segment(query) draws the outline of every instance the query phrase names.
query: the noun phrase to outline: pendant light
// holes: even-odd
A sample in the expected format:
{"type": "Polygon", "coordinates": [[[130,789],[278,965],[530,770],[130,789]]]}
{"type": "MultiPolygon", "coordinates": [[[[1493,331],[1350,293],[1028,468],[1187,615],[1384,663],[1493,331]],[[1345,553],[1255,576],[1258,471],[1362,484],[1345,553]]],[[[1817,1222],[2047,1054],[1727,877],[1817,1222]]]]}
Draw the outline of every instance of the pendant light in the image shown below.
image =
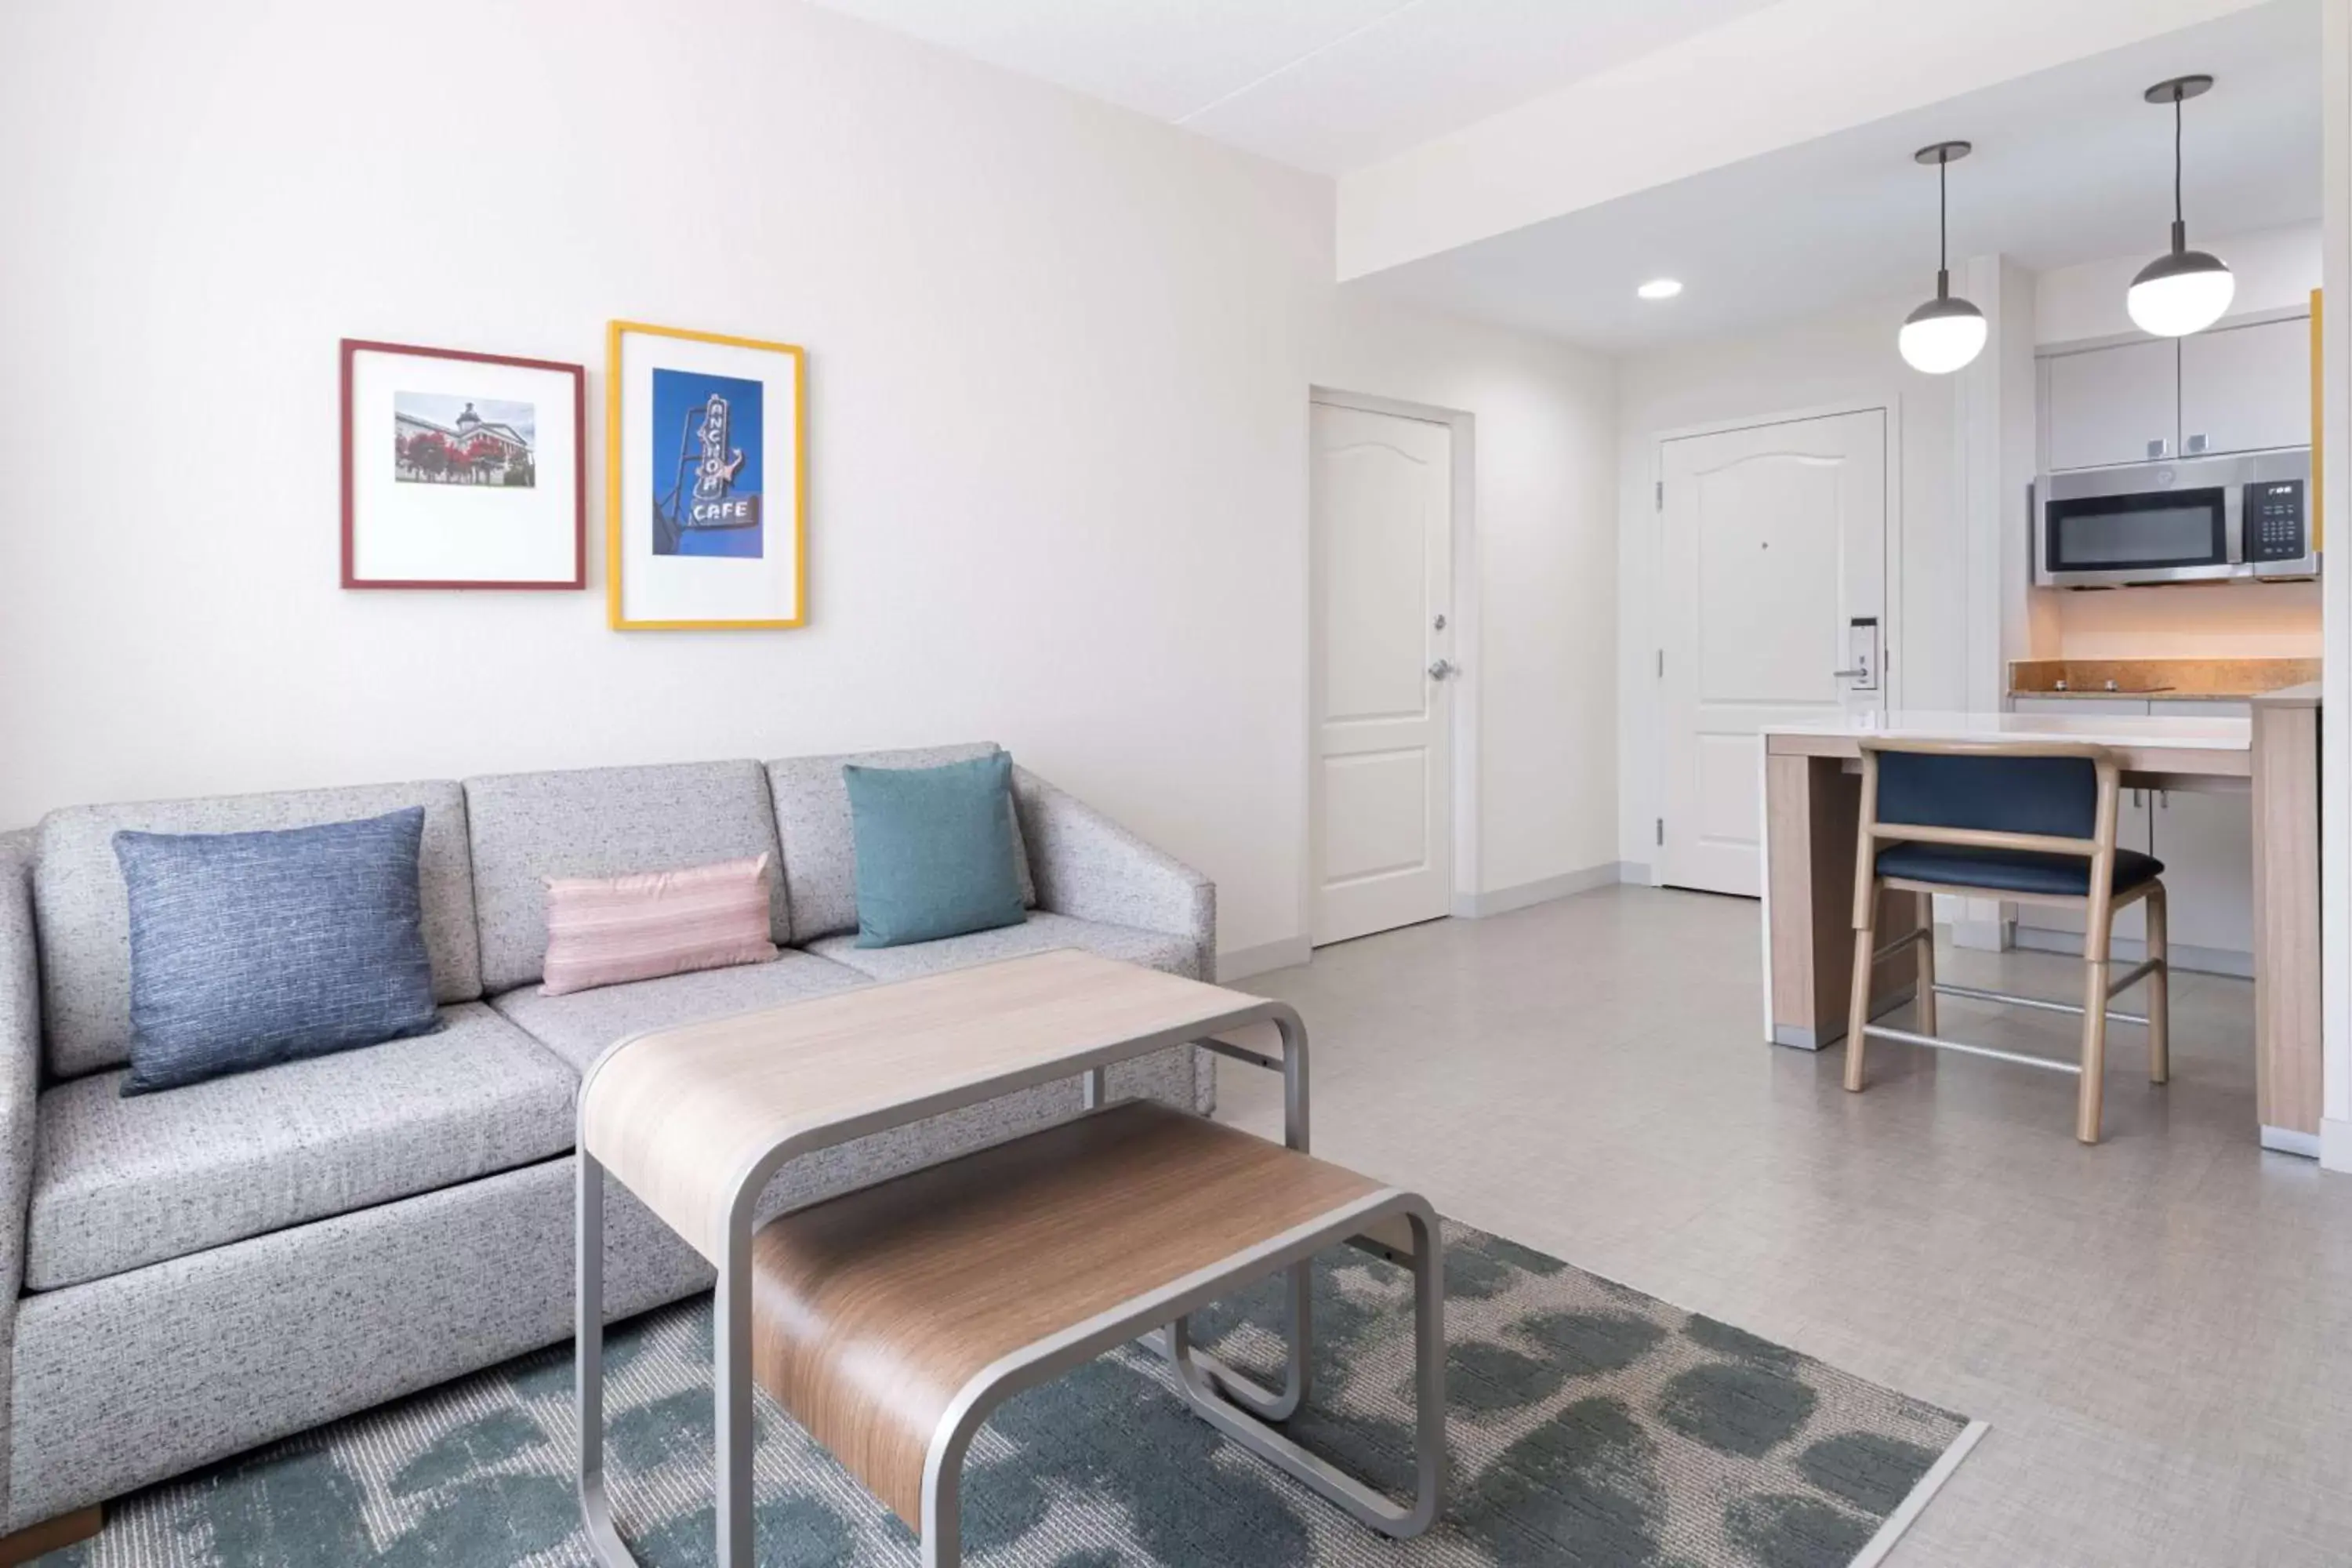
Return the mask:
{"type": "Polygon", "coordinates": [[[1936,298],[1911,312],[1901,329],[1897,343],[1903,358],[1914,368],[1933,375],[1958,371],[1978,357],[1989,332],[1984,316],[1971,302],[1950,295],[1948,259],[1947,168],[1950,163],[1968,155],[1973,149],[1968,141],[1951,141],[1930,145],[1915,153],[1915,162],[1937,167],[1939,200],[1939,260],[1936,298]]]}
{"type": "Polygon", "coordinates": [[[2172,105],[2176,114],[2174,205],[2170,252],[2147,265],[2135,278],[2127,296],[2127,310],[2136,323],[2153,335],[2181,337],[2210,326],[2228,308],[2234,295],[2234,279],[2227,267],[2214,255],[2187,248],[2181,201],[2181,104],[2210,89],[2214,79],[2202,74],[2169,79],[2147,89],[2143,97],[2150,103],[2172,105]]]}

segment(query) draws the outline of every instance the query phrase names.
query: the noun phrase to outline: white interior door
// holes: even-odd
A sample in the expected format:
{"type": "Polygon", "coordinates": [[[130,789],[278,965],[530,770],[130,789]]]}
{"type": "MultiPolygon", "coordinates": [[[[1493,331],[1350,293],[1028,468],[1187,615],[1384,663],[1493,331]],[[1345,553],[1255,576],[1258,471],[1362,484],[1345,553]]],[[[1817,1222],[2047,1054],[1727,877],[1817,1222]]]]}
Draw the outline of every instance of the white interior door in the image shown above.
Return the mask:
{"type": "Polygon", "coordinates": [[[1661,879],[1670,885],[1755,897],[1761,892],[1761,728],[1884,708],[1887,641],[1885,415],[1875,409],[1662,442],[1664,767],[1661,879]]]}
{"type": "Polygon", "coordinates": [[[1452,431],[1444,424],[1317,403],[1312,409],[1311,530],[1312,941],[1328,943],[1445,915],[1451,901],[1451,577],[1452,431]]]}

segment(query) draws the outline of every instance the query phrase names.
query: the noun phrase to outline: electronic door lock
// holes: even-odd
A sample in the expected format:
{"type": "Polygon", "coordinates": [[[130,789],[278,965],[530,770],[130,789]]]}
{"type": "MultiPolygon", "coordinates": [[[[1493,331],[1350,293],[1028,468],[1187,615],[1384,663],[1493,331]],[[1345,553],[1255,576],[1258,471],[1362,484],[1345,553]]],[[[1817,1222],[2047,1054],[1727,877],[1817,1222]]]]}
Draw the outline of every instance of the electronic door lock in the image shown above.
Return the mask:
{"type": "Polygon", "coordinates": [[[1850,618],[1846,649],[1850,667],[1832,672],[1834,679],[1853,681],[1854,691],[1875,691],[1879,689],[1881,663],[1879,623],[1876,616],[1858,616],[1850,618]]]}

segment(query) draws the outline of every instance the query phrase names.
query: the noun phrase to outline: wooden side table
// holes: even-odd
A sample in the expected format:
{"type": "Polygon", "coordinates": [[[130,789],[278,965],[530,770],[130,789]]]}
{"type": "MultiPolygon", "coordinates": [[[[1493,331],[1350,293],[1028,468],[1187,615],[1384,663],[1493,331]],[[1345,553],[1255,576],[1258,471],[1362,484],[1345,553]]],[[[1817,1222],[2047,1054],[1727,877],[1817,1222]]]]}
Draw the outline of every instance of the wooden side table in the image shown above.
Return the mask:
{"type": "MultiPolygon", "coordinates": [[[[714,1317],[718,1568],[751,1568],[753,1286],[814,1297],[846,1283],[881,1289],[938,1238],[890,1241],[887,1218],[926,1172],[868,1190],[785,1216],[754,1237],[754,1211],[772,1178],[792,1158],[1062,1078],[1082,1077],[1089,1110],[1101,1110],[1108,1066],[1186,1042],[1284,1074],[1287,1157],[1305,1156],[1308,1139],[1307,1054],[1304,1026],[1286,1005],[1064,949],[634,1037],[609,1048],[584,1076],[579,1100],[577,1393],[582,1436],[580,1493],[591,1549],[608,1568],[635,1568],[614,1527],[603,1471],[603,1205],[604,1175],[618,1179],[718,1268],[714,1317]],[[1222,1037],[1268,1022],[1282,1040],[1278,1058],[1222,1037]]],[[[940,1475],[943,1453],[960,1468],[962,1448],[992,1403],[1159,1323],[1189,1405],[1213,1424],[1373,1526],[1401,1536],[1424,1529],[1437,1511],[1444,1470],[1442,1259],[1435,1217],[1424,1200],[1308,1159],[1275,1180],[1301,1179],[1318,1202],[1265,1211],[1279,1233],[1243,1240],[1240,1251],[994,1359],[950,1403],[918,1497],[904,1481],[905,1465],[841,1455],[922,1531],[926,1563],[957,1562],[953,1474],[940,1475]],[[1264,1425],[1291,1415],[1308,1393],[1308,1263],[1315,1250],[1344,1239],[1389,1254],[1402,1241],[1416,1279],[1419,1477],[1415,1501],[1401,1509],[1264,1425]],[[1290,1339],[1284,1390],[1265,1390],[1189,1344],[1187,1316],[1239,1282],[1285,1272],[1290,1339]]],[[[1187,1134],[1177,1118],[1145,1117],[1180,1174],[1257,1169],[1236,1156],[1231,1129],[1187,1134]]],[[[830,1417],[797,1396],[812,1347],[771,1333],[763,1354],[770,1387],[823,1426],[830,1417]]],[[[1188,1222],[1144,1177],[1129,1181],[1124,1215],[1143,1234],[1188,1222]]],[[[971,1210],[959,1245],[1003,1257],[1011,1215],[971,1210]]],[[[1018,1179],[1021,1141],[953,1163],[978,1180],[1018,1179]]],[[[1142,1170],[1099,1138],[1087,1158],[1107,1183],[1142,1170]]]]}

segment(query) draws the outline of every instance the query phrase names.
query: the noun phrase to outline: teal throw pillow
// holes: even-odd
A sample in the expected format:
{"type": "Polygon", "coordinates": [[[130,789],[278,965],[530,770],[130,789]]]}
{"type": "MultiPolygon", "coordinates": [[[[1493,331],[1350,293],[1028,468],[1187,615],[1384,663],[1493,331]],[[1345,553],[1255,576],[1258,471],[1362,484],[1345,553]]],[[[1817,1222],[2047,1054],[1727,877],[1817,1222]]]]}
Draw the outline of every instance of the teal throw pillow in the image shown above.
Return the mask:
{"type": "Polygon", "coordinates": [[[852,810],[859,948],[894,947],[1023,923],[1025,918],[1016,859],[1010,792],[1011,757],[1000,751],[988,756],[929,768],[900,769],[845,765],[844,775],[852,810]]]}

